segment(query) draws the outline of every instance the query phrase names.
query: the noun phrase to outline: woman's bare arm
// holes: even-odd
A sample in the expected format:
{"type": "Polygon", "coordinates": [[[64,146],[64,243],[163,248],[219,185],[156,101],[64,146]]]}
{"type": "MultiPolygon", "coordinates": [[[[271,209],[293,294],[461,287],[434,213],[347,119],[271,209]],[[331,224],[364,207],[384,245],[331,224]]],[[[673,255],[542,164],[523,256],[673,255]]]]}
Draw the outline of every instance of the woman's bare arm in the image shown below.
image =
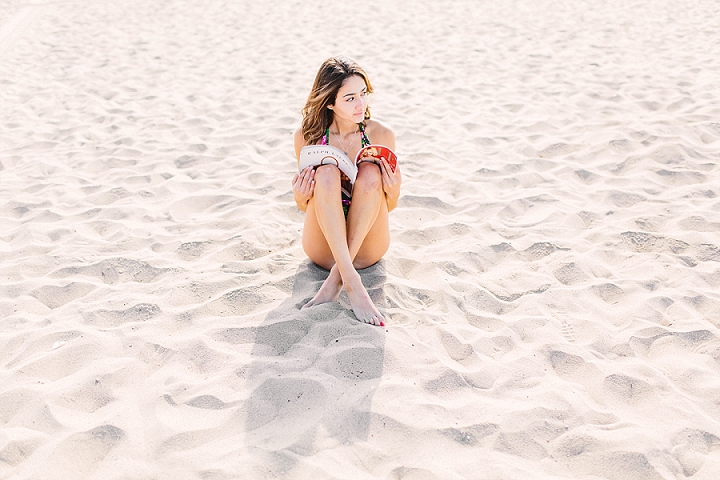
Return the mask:
{"type": "MultiPolygon", "coordinates": [[[[302,211],[306,211],[308,203],[313,196],[315,183],[314,179],[315,171],[312,167],[307,167],[299,173],[294,175],[292,181],[294,199],[298,208],[302,211]]],[[[299,129],[295,132],[294,139],[294,144],[296,156],[299,164],[300,152],[305,143],[301,130],[299,129]]]]}
{"type": "MultiPolygon", "coordinates": [[[[402,181],[402,176],[400,172],[400,165],[396,166],[394,173],[385,159],[379,163],[382,175],[383,187],[388,208],[388,211],[392,211],[397,205],[400,194],[400,188],[402,181]]],[[[394,151],[396,147],[395,135],[392,129],[384,123],[373,120],[371,126],[371,131],[369,128],[368,134],[373,144],[385,145],[394,151]]]]}

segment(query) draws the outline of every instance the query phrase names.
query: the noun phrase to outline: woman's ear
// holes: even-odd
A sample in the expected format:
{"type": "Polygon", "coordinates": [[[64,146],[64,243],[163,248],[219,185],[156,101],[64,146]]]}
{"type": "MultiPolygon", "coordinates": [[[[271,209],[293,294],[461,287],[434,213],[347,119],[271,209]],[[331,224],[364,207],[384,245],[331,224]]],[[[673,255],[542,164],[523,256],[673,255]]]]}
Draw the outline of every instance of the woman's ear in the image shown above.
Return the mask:
{"type": "Polygon", "coordinates": [[[327,107],[329,110],[333,110],[333,106],[332,105],[328,105],[327,107]]]}

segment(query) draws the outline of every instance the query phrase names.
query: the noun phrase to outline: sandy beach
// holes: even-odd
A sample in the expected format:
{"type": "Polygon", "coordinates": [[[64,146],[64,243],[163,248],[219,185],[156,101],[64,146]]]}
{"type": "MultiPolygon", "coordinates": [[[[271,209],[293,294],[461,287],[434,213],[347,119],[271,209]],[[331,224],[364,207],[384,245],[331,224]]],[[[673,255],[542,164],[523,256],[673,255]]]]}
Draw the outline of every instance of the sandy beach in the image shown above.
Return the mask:
{"type": "Polygon", "coordinates": [[[587,480],[720,479],[720,14],[717,1],[577,0],[322,2],[318,1],[80,0],[0,0],[0,478],[17,480],[338,479],[585,479],[587,480]],[[383,260],[360,275],[387,322],[384,329],[357,323],[346,299],[300,311],[328,274],[307,260],[300,242],[304,214],[295,207],[290,181],[296,170],[292,134],[321,61],[339,53],[357,59],[374,84],[372,114],[395,128],[403,193],[391,216],[392,246],[383,260]]]}

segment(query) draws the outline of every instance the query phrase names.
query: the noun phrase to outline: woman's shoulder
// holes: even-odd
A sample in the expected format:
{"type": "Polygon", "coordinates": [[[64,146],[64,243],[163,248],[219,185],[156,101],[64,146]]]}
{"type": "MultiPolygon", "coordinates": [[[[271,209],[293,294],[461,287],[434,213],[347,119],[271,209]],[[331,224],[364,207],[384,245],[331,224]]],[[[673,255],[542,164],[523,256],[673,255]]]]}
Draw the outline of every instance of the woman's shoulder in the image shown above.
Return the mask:
{"type": "Polygon", "coordinates": [[[300,127],[295,130],[295,131],[293,135],[294,143],[297,144],[300,142],[304,145],[306,142],[303,135],[302,128],[300,127]]]}
{"type": "Polygon", "coordinates": [[[294,133],[293,137],[294,141],[294,146],[296,155],[299,159],[300,151],[303,147],[307,145],[307,141],[305,139],[303,135],[302,128],[298,128],[294,133]]]}
{"type": "Polygon", "coordinates": [[[391,142],[394,146],[395,140],[395,134],[392,128],[385,122],[375,119],[369,119],[365,121],[366,128],[366,132],[372,144],[382,144],[390,146],[391,142]]]}

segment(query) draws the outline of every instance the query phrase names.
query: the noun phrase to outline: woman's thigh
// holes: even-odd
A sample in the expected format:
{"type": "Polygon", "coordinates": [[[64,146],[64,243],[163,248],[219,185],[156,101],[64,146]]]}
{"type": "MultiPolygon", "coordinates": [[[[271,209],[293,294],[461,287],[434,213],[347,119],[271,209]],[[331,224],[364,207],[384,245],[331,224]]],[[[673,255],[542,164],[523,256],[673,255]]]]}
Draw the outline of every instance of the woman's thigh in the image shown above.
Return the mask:
{"type": "Polygon", "coordinates": [[[312,198],[306,211],[305,220],[303,229],[302,240],[303,248],[306,254],[313,262],[322,267],[329,270],[334,265],[335,261],[329,246],[321,229],[318,222],[314,205],[314,201],[312,198]]]}
{"type": "MultiPolygon", "coordinates": [[[[389,228],[389,219],[386,202],[381,202],[380,210],[374,223],[364,240],[353,262],[356,268],[365,268],[379,261],[388,250],[390,241],[389,228]]],[[[304,251],[313,262],[326,269],[330,269],[335,263],[331,250],[318,223],[313,200],[308,203],[304,225],[302,241],[304,251]]],[[[340,203],[340,197],[337,202],[340,203]]]]}

